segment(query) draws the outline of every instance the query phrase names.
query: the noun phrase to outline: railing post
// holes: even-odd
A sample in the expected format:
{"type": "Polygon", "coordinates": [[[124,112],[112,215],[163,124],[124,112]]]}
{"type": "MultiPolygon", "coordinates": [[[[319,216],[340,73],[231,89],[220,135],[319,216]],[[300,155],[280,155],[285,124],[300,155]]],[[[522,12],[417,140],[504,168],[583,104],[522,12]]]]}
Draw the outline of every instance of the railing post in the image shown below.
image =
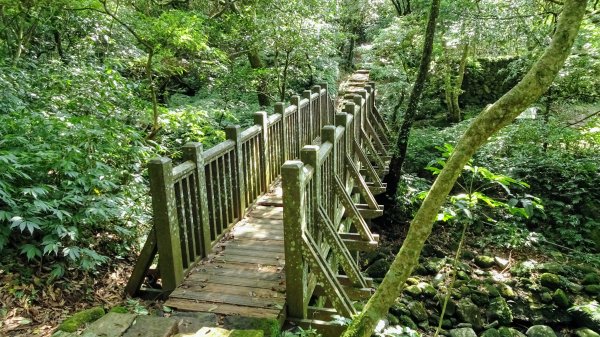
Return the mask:
{"type": "MultiPolygon", "coordinates": [[[[288,158],[289,154],[287,152],[287,148],[289,141],[286,136],[288,132],[287,130],[287,126],[285,122],[285,108],[283,102],[276,102],[274,106],[274,113],[280,114],[282,119],[281,122],[281,147],[282,161],[285,162],[288,158]]],[[[283,165],[283,163],[277,163],[277,165],[283,165]]]]}
{"type": "Polygon", "coordinates": [[[180,284],[183,279],[183,265],[175,193],[173,184],[172,167],[172,163],[170,159],[164,157],[151,160],[148,165],[148,169],[150,181],[150,186],[152,198],[153,219],[156,235],[159,258],[159,265],[162,281],[163,290],[168,291],[172,291],[180,284]]]}
{"type": "Polygon", "coordinates": [[[358,120],[359,122],[360,128],[362,128],[364,124],[364,120],[366,116],[366,109],[362,109],[363,101],[363,94],[365,95],[364,97],[366,98],[366,91],[362,92],[361,91],[361,95],[354,95],[353,100],[353,101],[358,108],[359,116],[358,120]]]}
{"type": "Polygon", "coordinates": [[[206,257],[211,250],[211,243],[208,201],[207,192],[205,172],[205,166],[204,159],[202,155],[203,151],[203,147],[201,143],[193,142],[183,145],[183,159],[194,162],[196,166],[196,177],[197,209],[198,214],[197,218],[200,222],[199,235],[201,236],[196,239],[200,242],[201,251],[196,253],[202,257],[206,257]]]}
{"type": "Polygon", "coordinates": [[[302,98],[304,99],[308,99],[308,127],[304,129],[307,131],[308,139],[308,143],[306,144],[300,144],[300,149],[302,149],[304,145],[310,145],[314,139],[313,120],[313,114],[311,100],[311,96],[312,92],[309,90],[304,90],[302,94],[302,98]]]}
{"type": "MultiPolygon", "coordinates": [[[[298,156],[303,145],[301,144],[302,142],[302,135],[303,131],[306,126],[303,125],[303,122],[302,117],[300,111],[300,96],[294,94],[291,98],[291,104],[296,106],[297,107],[297,111],[296,111],[298,122],[297,139],[297,148],[293,150],[296,152],[297,150],[298,156]]],[[[289,157],[292,159],[292,156],[289,157]]]]}
{"type": "Polygon", "coordinates": [[[259,160],[261,164],[262,168],[260,173],[263,178],[261,181],[261,192],[266,192],[269,182],[267,181],[270,176],[269,161],[268,163],[269,156],[266,151],[272,151],[272,149],[267,148],[268,144],[268,119],[266,111],[259,111],[254,114],[254,119],[255,125],[261,126],[261,140],[259,144],[259,160]]]}
{"type": "Polygon", "coordinates": [[[305,295],[307,292],[307,268],[302,255],[302,244],[303,240],[302,235],[306,225],[306,219],[305,180],[303,170],[303,162],[296,160],[285,162],[281,169],[284,210],[283,218],[286,265],[286,291],[287,313],[289,317],[299,318],[303,318],[307,317],[307,310],[308,304],[305,295]]]}
{"type": "MultiPolygon", "coordinates": [[[[316,111],[311,111],[312,118],[313,118],[314,127],[317,129],[312,131],[314,132],[313,138],[320,136],[320,131],[322,126],[324,125],[322,119],[321,108],[322,104],[321,95],[321,89],[320,85],[314,85],[311,89],[312,94],[313,93],[317,93],[318,95],[316,99],[317,100],[317,104],[316,111]]],[[[311,103],[311,107],[312,109],[312,105],[311,103]]]]}
{"type": "Polygon", "coordinates": [[[325,90],[325,94],[324,97],[321,97],[321,107],[320,111],[321,119],[322,123],[320,124],[323,126],[332,124],[333,122],[332,117],[331,119],[329,110],[328,93],[328,84],[326,83],[319,84],[321,88],[325,90]]]}
{"type": "Polygon", "coordinates": [[[244,177],[245,172],[243,170],[243,160],[241,140],[241,129],[239,125],[230,125],[225,128],[226,138],[235,142],[235,147],[234,152],[235,156],[235,165],[233,165],[233,170],[232,174],[236,181],[235,187],[237,192],[236,199],[234,201],[236,212],[240,219],[242,218],[246,207],[246,189],[244,177]]]}
{"type": "MultiPolygon", "coordinates": [[[[301,152],[301,161],[305,164],[310,165],[313,169],[313,178],[315,182],[312,200],[306,200],[306,204],[311,203],[311,209],[316,210],[321,203],[321,168],[318,161],[319,146],[313,145],[305,145],[301,152]]],[[[308,220],[308,223],[316,224],[316,216],[317,212],[316,211],[312,213],[315,218],[308,220]]]]}
{"type": "Polygon", "coordinates": [[[354,126],[352,130],[351,130],[346,134],[350,137],[348,150],[351,157],[354,157],[355,150],[355,140],[361,140],[356,136],[359,134],[360,122],[358,118],[360,114],[355,114],[355,103],[351,102],[346,102],[344,106],[343,112],[352,116],[353,116],[353,122],[354,126]]]}

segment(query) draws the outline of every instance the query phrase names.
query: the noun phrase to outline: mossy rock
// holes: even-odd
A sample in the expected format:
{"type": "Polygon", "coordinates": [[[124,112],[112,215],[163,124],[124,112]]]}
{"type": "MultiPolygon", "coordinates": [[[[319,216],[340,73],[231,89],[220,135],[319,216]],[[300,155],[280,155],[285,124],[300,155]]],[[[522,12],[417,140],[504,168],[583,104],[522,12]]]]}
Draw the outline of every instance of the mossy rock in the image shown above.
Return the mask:
{"type": "Polygon", "coordinates": [[[406,304],[398,302],[397,302],[391,306],[389,310],[389,312],[396,316],[397,317],[399,317],[403,315],[410,315],[410,311],[407,306],[406,304]]]}
{"type": "Polygon", "coordinates": [[[556,334],[551,327],[544,325],[534,325],[529,328],[526,333],[527,337],[556,337],[556,334]]]}
{"type": "Polygon", "coordinates": [[[461,270],[457,272],[457,278],[460,280],[466,280],[470,279],[470,277],[468,273],[464,271],[461,270]]]}
{"type": "Polygon", "coordinates": [[[417,330],[418,328],[417,324],[408,316],[406,315],[402,315],[398,317],[400,327],[401,326],[408,327],[413,330],[417,330]]]}
{"type": "Polygon", "coordinates": [[[367,275],[373,278],[383,278],[389,269],[390,267],[390,262],[384,259],[381,259],[376,261],[367,268],[365,272],[367,273],[367,275]]]}
{"type": "Polygon", "coordinates": [[[414,298],[418,298],[420,294],[421,296],[422,290],[416,285],[410,285],[404,289],[404,292],[414,298]]]}
{"type": "Polygon", "coordinates": [[[590,285],[586,285],[584,288],[584,291],[589,294],[594,295],[600,295],[600,284],[594,284],[590,285]]]}
{"type": "Polygon", "coordinates": [[[453,329],[449,331],[449,336],[452,337],[477,337],[476,333],[475,332],[472,328],[459,328],[457,329],[453,329]]]}
{"type": "Polygon", "coordinates": [[[477,256],[476,256],[474,261],[477,266],[485,269],[490,268],[495,265],[495,263],[494,258],[489,256],[483,255],[479,255],[477,256]]]}
{"type": "Polygon", "coordinates": [[[126,308],[122,306],[115,306],[108,311],[114,313],[119,313],[124,314],[129,313],[129,310],[126,308]]]}
{"type": "Polygon", "coordinates": [[[543,263],[539,265],[538,264],[537,270],[538,270],[543,273],[551,273],[560,275],[564,275],[568,274],[568,271],[564,264],[553,262],[546,262],[548,263],[543,263]]]}
{"type": "Polygon", "coordinates": [[[491,328],[486,330],[479,336],[482,337],[500,337],[500,334],[498,330],[494,328],[491,328]]]}
{"type": "Polygon", "coordinates": [[[562,282],[559,276],[555,274],[551,273],[543,273],[540,277],[540,284],[553,290],[561,287],[562,283],[562,282]]]}
{"type": "Polygon", "coordinates": [[[540,302],[545,303],[547,304],[552,302],[553,300],[553,294],[552,294],[549,292],[544,292],[540,294],[540,302]]]}
{"type": "Polygon", "coordinates": [[[509,299],[514,299],[517,297],[516,294],[511,286],[508,285],[503,283],[499,283],[497,289],[498,287],[498,289],[500,296],[509,299]]]}
{"type": "Polygon", "coordinates": [[[87,309],[76,313],[70,317],[65,320],[59,325],[58,330],[66,332],[74,332],[84,325],[84,324],[92,322],[103,316],[106,313],[102,307],[95,307],[93,308],[87,309]]]}
{"type": "Polygon", "coordinates": [[[500,337],[526,337],[526,335],[517,330],[513,328],[507,327],[502,327],[498,329],[498,330],[500,337]]]}
{"type": "Polygon", "coordinates": [[[423,295],[428,296],[426,297],[432,298],[437,294],[437,290],[430,284],[425,282],[422,282],[417,285],[421,290],[423,295]]]}
{"type": "Polygon", "coordinates": [[[457,310],[456,310],[458,318],[463,322],[468,323],[476,330],[480,330],[483,325],[483,321],[479,307],[472,302],[469,298],[461,299],[457,305],[457,310]]]}
{"type": "MultiPolygon", "coordinates": [[[[265,337],[263,330],[245,330],[227,329],[212,327],[203,327],[193,336],[214,337],[265,337]]],[[[184,336],[188,336],[188,334],[182,335],[179,334],[174,337],[184,336]]]]}
{"type": "Polygon", "coordinates": [[[409,285],[416,285],[420,282],[418,278],[411,277],[406,280],[406,284],[409,285]]]}
{"type": "Polygon", "coordinates": [[[500,325],[508,325],[512,323],[513,319],[513,315],[511,310],[506,301],[503,297],[497,297],[491,301],[486,314],[489,322],[497,320],[500,325]]]}
{"type": "Polygon", "coordinates": [[[596,274],[598,273],[592,272],[594,273],[587,273],[583,278],[581,283],[584,285],[600,284],[600,275],[596,274]]]}
{"type": "MultiPolygon", "coordinates": [[[[235,316],[228,316],[224,318],[223,327],[231,330],[258,330],[264,333],[264,337],[275,337],[280,335],[280,324],[276,319],[258,318],[235,316]]],[[[241,335],[236,337],[242,337],[241,335]]]]}
{"type": "Polygon", "coordinates": [[[500,293],[500,292],[494,285],[487,283],[483,285],[485,286],[484,287],[487,292],[489,296],[489,297],[493,298],[501,296],[500,293]]]}
{"type": "Polygon", "coordinates": [[[476,304],[480,306],[486,306],[488,305],[490,300],[488,295],[487,292],[479,290],[474,290],[470,297],[472,301],[476,304]]]}
{"type": "Polygon", "coordinates": [[[467,250],[464,250],[461,254],[461,258],[464,260],[470,261],[474,259],[476,255],[476,254],[471,251],[467,250]]]}
{"type": "Polygon", "coordinates": [[[562,289],[556,289],[556,290],[552,296],[553,301],[558,307],[565,308],[569,307],[570,303],[569,297],[567,295],[562,289]]]}
{"type": "Polygon", "coordinates": [[[415,302],[410,302],[408,305],[408,310],[409,308],[412,317],[418,322],[420,322],[427,321],[428,317],[428,314],[426,309],[422,302],[414,301],[415,302]]]}
{"type": "Polygon", "coordinates": [[[398,325],[400,323],[399,319],[395,316],[391,314],[389,314],[386,316],[388,321],[390,325],[398,325]]]}

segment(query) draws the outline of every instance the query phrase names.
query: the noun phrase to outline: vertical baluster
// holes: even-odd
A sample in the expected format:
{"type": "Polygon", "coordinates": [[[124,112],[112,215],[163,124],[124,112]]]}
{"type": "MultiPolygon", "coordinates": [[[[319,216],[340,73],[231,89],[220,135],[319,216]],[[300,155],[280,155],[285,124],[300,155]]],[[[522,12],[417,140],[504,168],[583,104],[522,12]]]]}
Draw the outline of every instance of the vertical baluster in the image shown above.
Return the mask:
{"type": "MultiPolygon", "coordinates": [[[[321,136],[322,142],[328,142],[332,144],[332,152],[329,157],[332,159],[331,168],[331,172],[329,173],[328,182],[329,183],[328,188],[329,191],[333,191],[334,187],[336,168],[337,166],[335,162],[335,159],[337,155],[337,148],[335,138],[336,131],[336,127],[332,125],[328,125],[323,127],[321,131],[321,136]]],[[[335,211],[337,204],[337,197],[333,192],[328,210],[328,214],[331,220],[331,221],[335,222],[335,211]]]]}
{"type": "Polygon", "coordinates": [[[239,126],[229,126],[225,129],[227,138],[235,142],[234,155],[233,177],[236,183],[235,205],[237,212],[241,217],[245,210],[246,206],[246,201],[245,197],[246,193],[246,186],[244,180],[244,175],[241,140],[241,131],[239,126]]]}
{"type": "Polygon", "coordinates": [[[258,160],[261,168],[259,173],[261,177],[261,192],[266,192],[268,185],[268,177],[270,177],[270,159],[267,151],[272,151],[272,149],[267,147],[267,144],[269,144],[268,119],[266,111],[259,111],[254,114],[254,120],[255,124],[261,126],[262,130],[258,144],[258,152],[259,157],[258,160]]]}
{"type": "Polygon", "coordinates": [[[183,205],[185,224],[184,229],[186,233],[185,237],[186,245],[184,250],[188,249],[187,250],[188,260],[188,265],[194,262],[196,257],[195,252],[195,238],[193,234],[194,230],[194,226],[193,221],[191,207],[192,209],[191,202],[190,187],[189,182],[192,177],[193,173],[181,180],[180,184],[181,184],[182,195],[183,205]]]}
{"type": "Polygon", "coordinates": [[[177,209],[177,213],[179,230],[179,236],[182,258],[183,268],[186,269],[189,265],[189,258],[187,250],[187,243],[186,220],[184,206],[184,200],[181,181],[182,180],[174,182],[175,197],[177,209]]]}
{"type": "Polygon", "coordinates": [[[311,194],[311,196],[307,201],[307,209],[313,213],[309,213],[310,217],[306,219],[307,223],[313,225],[317,222],[314,216],[314,211],[317,205],[321,204],[321,197],[320,193],[315,193],[321,190],[321,178],[320,180],[321,172],[321,166],[318,160],[319,146],[313,145],[307,145],[303,147],[301,154],[301,161],[307,165],[310,165],[314,170],[312,178],[312,182],[310,185],[310,190],[307,192],[311,194]]]}
{"type": "Polygon", "coordinates": [[[293,122],[288,126],[292,131],[294,135],[293,140],[294,146],[293,151],[294,155],[291,159],[299,159],[299,152],[302,146],[302,135],[303,131],[306,126],[304,125],[302,120],[300,117],[300,106],[299,104],[300,100],[300,96],[295,95],[291,97],[291,104],[297,106],[296,111],[293,122]]]}
{"type": "Polygon", "coordinates": [[[213,171],[215,175],[215,187],[214,191],[215,195],[215,208],[216,230],[217,235],[222,234],[223,223],[224,221],[223,216],[223,212],[222,210],[223,206],[222,202],[223,200],[221,184],[221,171],[219,163],[221,157],[217,157],[211,164],[213,165],[213,171]]]}
{"type": "Polygon", "coordinates": [[[314,138],[315,130],[313,130],[314,126],[313,122],[312,109],[311,90],[304,90],[302,94],[302,98],[308,100],[308,104],[306,106],[305,110],[302,114],[304,119],[305,131],[303,138],[303,142],[301,144],[301,149],[305,145],[311,145],[314,138]]]}
{"type": "Polygon", "coordinates": [[[208,162],[205,166],[205,171],[207,191],[208,209],[208,213],[210,234],[211,242],[216,239],[217,235],[216,229],[215,208],[214,178],[211,162],[208,162]]]}
{"type": "Polygon", "coordinates": [[[162,281],[163,290],[167,291],[174,290],[181,282],[183,278],[183,265],[181,252],[175,195],[173,184],[172,167],[171,159],[165,158],[158,158],[150,161],[148,165],[148,169],[150,180],[150,186],[152,198],[153,218],[156,235],[159,258],[159,265],[162,281]]]}

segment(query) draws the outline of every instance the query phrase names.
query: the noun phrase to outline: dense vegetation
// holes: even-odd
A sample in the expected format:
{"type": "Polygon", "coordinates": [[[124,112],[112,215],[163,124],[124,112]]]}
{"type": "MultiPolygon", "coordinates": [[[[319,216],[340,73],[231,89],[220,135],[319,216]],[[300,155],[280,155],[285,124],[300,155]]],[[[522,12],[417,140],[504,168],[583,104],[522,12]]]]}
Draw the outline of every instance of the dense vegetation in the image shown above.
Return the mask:
{"type": "MultiPolygon", "coordinates": [[[[82,294],[87,302],[99,301],[89,288],[97,286],[89,276],[113,272],[116,260],[130,266],[149,226],[150,215],[145,162],[157,155],[179,156],[180,145],[192,140],[211,146],[225,138],[221,128],[230,123],[249,124],[252,112],[264,109],[313,84],[327,82],[333,92],[346,71],[359,67],[370,68],[378,89],[379,106],[394,131],[400,123],[418,70],[429,1],[331,1],[237,0],[215,1],[179,0],[84,0],[0,0],[0,257],[0,317],[25,318],[3,328],[16,328],[29,316],[43,323],[31,310],[47,304],[43,297],[57,281],[62,291],[82,294]]],[[[468,250],[487,253],[514,251],[526,261],[529,255],[563,263],[600,265],[600,129],[600,51],[599,6],[597,2],[589,5],[570,57],[547,93],[518,120],[490,139],[467,166],[436,225],[457,244],[465,227],[468,250]]],[[[457,140],[477,114],[518,82],[548,44],[562,6],[560,1],[442,1],[429,74],[413,127],[394,209],[381,224],[394,254],[405,228],[457,140]]],[[[451,255],[454,244],[444,245],[432,238],[432,245],[451,255]]],[[[83,307],[74,294],[71,305],[83,307]]],[[[368,257],[366,267],[370,267],[376,258],[368,257]]]]}

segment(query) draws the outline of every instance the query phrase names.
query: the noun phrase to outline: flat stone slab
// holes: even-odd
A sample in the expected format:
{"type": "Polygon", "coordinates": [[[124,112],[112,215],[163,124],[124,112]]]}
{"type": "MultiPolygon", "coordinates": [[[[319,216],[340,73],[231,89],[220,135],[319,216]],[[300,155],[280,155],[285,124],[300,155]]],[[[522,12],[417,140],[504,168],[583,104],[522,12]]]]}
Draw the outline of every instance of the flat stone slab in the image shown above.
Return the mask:
{"type": "Polygon", "coordinates": [[[134,322],[122,337],[169,337],[176,333],[178,322],[173,319],[164,317],[144,316],[137,316],[134,322]]]}
{"type": "Polygon", "coordinates": [[[114,313],[109,311],[109,313],[100,318],[88,326],[88,328],[82,333],[81,337],[120,337],[129,328],[136,318],[137,314],[114,313]]]}
{"type": "Polygon", "coordinates": [[[178,321],[178,329],[179,333],[194,333],[198,331],[204,327],[217,327],[217,315],[213,313],[193,312],[176,312],[170,317],[178,321]]]}

